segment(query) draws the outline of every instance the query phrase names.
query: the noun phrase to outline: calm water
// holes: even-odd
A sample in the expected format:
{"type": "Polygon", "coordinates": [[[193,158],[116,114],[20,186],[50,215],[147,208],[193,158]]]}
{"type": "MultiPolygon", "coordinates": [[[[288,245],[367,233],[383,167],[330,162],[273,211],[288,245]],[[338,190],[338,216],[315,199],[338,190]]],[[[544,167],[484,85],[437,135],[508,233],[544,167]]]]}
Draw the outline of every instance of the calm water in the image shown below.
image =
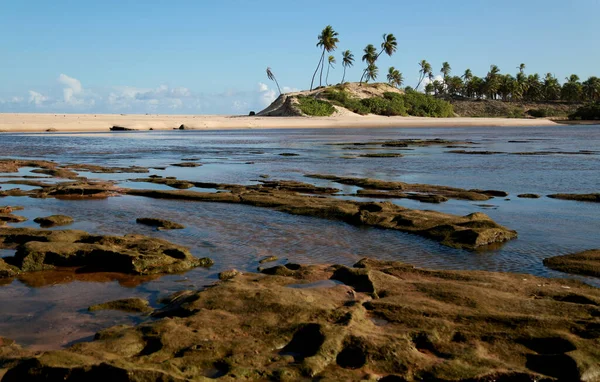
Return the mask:
{"type": "MultiPolygon", "coordinates": [[[[280,260],[307,263],[331,262],[349,264],[364,256],[404,261],[418,266],[440,269],[471,269],[525,273],[553,277],[573,277],[544,268],[542,258],[600,247],[600,204],[563,201],[550,199],[519,199],[515,195],[525,193],[600,192],[600,155],[555,154],[540,156],[510,155],[511,152],[600,150],[600,126],[566,126],[558,127],[406,129],[348,129],[199,132],[192,131],[78,134],[0,134],[0,157],[50,159],[63,163],[87,163],[116,166],[166,167],[150,173],[198,181],[255,184],[260,175],[268,175],[273,179],[288,179],[341,188],[343,193],[355,192],[356,188],[304,177],[308,172],[454,186],[464,188],[500,189],[510,193],[509,198],[495,198],[485,202],[451,201],[438,205],[400,199],[393,202],[412,208],[431,209],[458,214],[485,212],[498,222],[518,231],[519,238],[494,251],[470,252],[448,248],[423,238],[398,232],[350,226],[344,223],[281,213],[251,206],[158,200],[127,196],[94,201],[68,201],[8,197],[0,200],[0,205],[21,205],[27,208],[17,213],[31,219],[16,226],[38,227],[32,221],[35,217],[59,213],[73,216],[76,221],[70,228],[105,234],[139,233],[161,237],[190,247],[195,255],[212,257],[216,264],[210,269],[197,269],[184,274],[145,279],[112,274],[97,275],[95,279],[84,279],[67,271],[41,273],[0,287],[0,334],[36,348],[54,348],[87,338],[100,329],[118,323],[136,323],[146,318],[117,312],[86,313],[87,306],[113,299],[134,296],[148,298],[154,305],[159,298],[177,290],[199,288],[215,281],[218,272],[225,269],[254,270],[263,256],[276,255],[280,260]],[[484,150],[506,152],[498,155],[464,155],[448,153],[445,147],[417,147],[406,150],[379,148],[367,151],[328,144],[405,138],[439,138],[473,141],[477,144],[465,150],[484,150]],[[134,222],[139,216],[161,216],[183,223],[188,228],[178,231],[159,232],[134,222]],[[403,158],[344,158],[366,152],[402,152],[403,158]],[[204,166],[195,168],[168,167],[189,158],[197,158],[204,166]],[[279,156],[285,152],[300,156],[279,156]]],[[[155,185],[127,181],[147,174],[81,174],[89,177],[118,180],[125,187],[151,188],[155,185]]],[[[600,285],[600,279],[579,278],[593,285],[600,285]]],[[[0,251],[0,256],[12,255],[12,251],[0,251]]],[[[3,190],[16,186],[2,185],[3,190]]],[[[31,169],[22,169],[22,176],[31,169]]]]}

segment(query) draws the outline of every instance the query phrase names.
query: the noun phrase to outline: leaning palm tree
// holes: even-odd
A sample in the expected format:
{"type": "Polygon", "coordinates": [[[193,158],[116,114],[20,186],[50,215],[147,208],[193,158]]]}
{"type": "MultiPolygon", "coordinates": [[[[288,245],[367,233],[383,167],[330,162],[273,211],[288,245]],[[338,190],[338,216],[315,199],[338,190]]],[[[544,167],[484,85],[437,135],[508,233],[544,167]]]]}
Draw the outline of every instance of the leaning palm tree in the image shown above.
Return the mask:
{"type": "Polygon", "coordinates": [[[372,64],[371,64],[367,67],[365,77],[365,81],[367,84],[369,80],[376,80],[376,79],[378,75],[378,68],[374,63],[372,64]]]}
{"type": "Polygon", "coordinates": [[[280,87],[277,80],[276,79],[270,67],[267,67],[266,72],[268,79],[275,82],[278,88],[280,95],[282,94],[280,87]]]}
{"type": "Polygon", "coordinates": [[[371,44],[369,44],[363,50],[365,54],[362,57],[362,61],[367,63],[367,68],[363,71],[363,75],[361,77],[360,82],[361,84],[363,80],[367,73],[369,66],[374,65],[375,62],[377,58],[377,52],[375,47],[371,44]]]}
{"type": "Polygon", "coordinates": [[[470,69],[466,69],[464,73],[461,77],[464,81],[466,83],[468,83],[473,77],[472,71],[470,69]]]}
{"type": "Polygon", "coordinates": [[[383,34],[383,41],[381,44],[381,50],[378,54],[376,58],[377,59],[384,52],[390,57],[396,52],[397,48],[397,41],[396,37],[392,34],[383,34]]]}
{"type": "Polygon", "coordinates": [[[328,58],[328,66],[326,78],[326,85],[329,86],[328,81],[328,77],[330,68],[334,68],[333,64],[337,63],[336,62],[335,57],[332,55],[331,54],[328,58]]]}
{"type": "Polygon", "coordinates": [[[442,73],[444,80],[445,83],[446,81],[446,80],[451,71],[451,67],[449,63],[448,62],[444,62],[440,71],[442,73]]]}
{"type": "Polygon", "coordinates": [[[415,90],[419,88],[420,85],[426,76],[430,75],[432,71],[431,65],[425,60],[422,60],[419,64],[421,68],[419,71],[420,75],[418,84],[415,88],[415,90]]]}
{"type": "Polygon", "coordinates": [[[335,50],[339,41],[340,40],[336,37],[340,34],[336,33],[330,24],[323,29],[321,33],[318,37],[318,42],[316,46],[322,49],[322,53],[317,67],[313,75],[311,82],[310,90],[313,90],[314,78],[321,67],[320,84],[321,87],[322,83],[322,76],[325,52],[331,52],[335,50]]]}
{"type": "Polygon", "coordinates": [[[343,84],[345,79],[346,69],[348,67],[349,67],[353,66],[354,60],[354,56],[351,52],[350,50],[347,50],[342,53],[342,65],[344,69],[343,73],[343,77],[341,83],[343,84]]]}

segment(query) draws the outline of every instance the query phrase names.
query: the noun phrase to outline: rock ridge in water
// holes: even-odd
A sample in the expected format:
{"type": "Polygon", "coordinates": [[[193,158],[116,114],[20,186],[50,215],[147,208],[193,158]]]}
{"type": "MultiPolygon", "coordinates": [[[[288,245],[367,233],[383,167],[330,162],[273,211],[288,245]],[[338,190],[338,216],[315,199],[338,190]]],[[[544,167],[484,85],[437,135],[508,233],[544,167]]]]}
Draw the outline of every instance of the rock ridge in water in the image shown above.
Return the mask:
{"type": "Polygon", "coordinates": [[[181,291],[164,300],[165,307],[154,311],[153,316],[160,319],[133,327],[117,326],[97,333],[93,342],[76,344],[68,349],[35,355],[10,343],[0,347],[0,362],[7,370],[3,382],[39,380],[40,376],[54,376],[55,380],[182,381],[204,380],[207,375],[226,381],[302,380],[499,381],[562,381],[595,380],[600,372],[600,351],[596,343],[600,337],[600,290],[572,280],[540,278],[528,275],[474,271],[439,271],[415,268],[405,263],[364,259],[353,266],[289,264],[268,269],[262,274],[245,273],[200,291],[181,291]],[[326,287],[296,288],[299,284],[314,285],[323,280],[337,280],[326,287]]]}
{"type": "Polygon", "coordinates": [[[0,248],[16,249],[16,256],[6,257],[2,260],[18,272],[29,272],[53,269],[57,267],[79,267],[84,272],[101,271],[145,275],[183,272],[195,267],[212,265],[212,260],[205,258],[199,259],[193,256],[187,248],[169,242],[165,240],[139,235],[111,236],[93,235],[83,231],[71,230],[46,230],[27,228],[0,228],[0,248]]]}

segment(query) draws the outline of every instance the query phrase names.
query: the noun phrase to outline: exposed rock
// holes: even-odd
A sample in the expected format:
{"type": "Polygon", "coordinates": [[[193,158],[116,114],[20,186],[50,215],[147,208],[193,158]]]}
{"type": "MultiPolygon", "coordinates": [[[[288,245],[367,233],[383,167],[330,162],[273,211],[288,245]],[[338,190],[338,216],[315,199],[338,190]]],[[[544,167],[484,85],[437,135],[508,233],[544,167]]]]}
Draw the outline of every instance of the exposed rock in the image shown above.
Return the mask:
{"type": "Polygon", "coordinates": [[[440,203],[445,202],[449,199],[441,195],[429,194],[411,193],[407,193],[399,191],[391,191],[369,190],[362,189],[357,191],[356,196],[374,198],[397,199],[408,199],[417,200],[426,203],[440,203]]]}
{"type": "Polygon", "coordinates": [[[479,151],[459,150],[451,150],[445,152],[448,153],[460,154],[473,155],[489,155],[502,154],[506,154],[505,152],[489,151],[485,151],[483,150],[479,151]]]}
{"type": "Polygon", "coordinates": [[[149,305],[148,301],[140,298],[125,298],[127,299],[122,299],[94,305],[89,307],[87,311],[93,312],[101,310],[117,310],[125,312],[136,313],[144,313],[149,312],[153,310],[149,305]]]}
{"type": "Polygon", "coordinates": [[[536,194],[526,193],[527,194],[522,194],[516,195],[520,198],[526,198],[535,199],[540,198],[540,195],[536,194]]]}
{"type": "Polygon", "coordinates": [[[136,166],[124,167],[111,167],[95,165],[87,164],[68,164],[70,165],[63,166],[63,168],[89,172],[94,173],[147,173],[149,172],[148,168],[136,166]]]}
{"type": "Polygon", "coordinates": [[[281,153],[277,155],[284,156],[298,156],[300,155],[296,153],[292,153],[284,152],[285,153],[281,153]]]}
{"type": "Polygon", "coordinates": [[[33,220],[37,223],[42,227],[48,227],[68,225],[73,223],[73,218],[69,216],[63,215],[53,215],[46,217],[39,217],[33,220]]]}
{"type": "Polygon", "coordinates": [[[23,210],[25,208],[21,206],[0,206],[0,214],[10,214],[15,211],[23,210]]]}
{"type": "Polygon", "coordinates": [[[27,218],[9,213],[0,213],[0,222],[14,223],[18,223],[22,222],[27,221],[27,218]]]}
{"type": "Polygon", "coordinates": [[[225,381],[244,380],[338,380],[349,381],[370,379],[384,381],[509,381],[596,380],[599,372],[600,351],[596,343],[600,337],[600,290],[572,280],[546,279],[515,274],[472,271],[434,271],[414,268],[407,264],[363,259],[352,268],[341,266],[294,266],[291,275],[244,274],[200,291],[180,291],[164,301],[166,306],[154,312],[153,316],[166,318],[132,327],[119,326],[100,331],[92,342],[77,344],[65,350],[49,351],[35,357],[10,353],[11,361],[3,382],[38,380],[43,376],[55,376],[57,380],[179,381],[202,380],[208,375],[225,381]],[[298,288],[292,286],[337,278],[344,283],[328,287],[298,288]]]}
{"type": "Polygon", "coordinates": [[[24,272],[47,270],[56,267],[83,267],[87,271],[103,271],[136,274],[178,273],[200,266],[209,266],[213,264],[209,258],[198,259],[191,255],[187,248],[173,244],[165,240],[138,235],[112,236],[101,236],[91,235],[83,231],[67,230],[52,231],[26,228],[0,228],[0,248],[16,248],[16,256],[3,258],[10,264],[15,266],[24,272]]]}
{"type": "Polygon", "coordinates": [[[276,256],[267,256],[263,258],[258,262],[261,264],[263,264],[269,262],[273,262],[278,260],[278,257],[276,256]]]}
{"type": "Polygon", "coordinates": [[[517,233],[495,223],[486,214],[476,213],[465,216],[458,216],[431,211],[413,210],[401,207],[391,203],[356,202],[320,196],[303,195],[286,191],[251,189],[240,186],[228,193],[206,193],[191,191],[122,190],[125,194],[158,198],[247,204],[262,207],[268,207],[292,214],[306,215],[345,221],[357,225],[367,225],[413,233],[430,238],[452,247],[470,249],[510,240],[517,237],[517,233]]]}
{"type": "Polygon", "coordinates": [[[193,128],[188,126],[184,124],[181,124],[178,129],[179,130],[193,130],[193,128]]]}
{"type": "MultiPolygon", "coordinates": [[[[366,178],[342,177],[333,175],[315,174],[308,174],[304,176],[311,178],[329,180],[337,183],[357,186],[369,190],[398,191],[405,193],[416,193],[432,195],[437,195],[452,199],[482,201],[489,200],[493,194],[498,194],[507,195],[504,191],[489,190],[485,191],[479,190],[469,190],[451,187],[425,184],[416,184],[394,181],[384,181],[376,179],[366,178]]],[[[368,192],[362,191],[359,196],[366,196],[368,192]]],[[[376,197],[386,197],[381,194],[376,197]]],[[[392,194],[390,198],[397,197],[392,194]]],[[[410,198],[418,198],[418,196],[414,196],[410,198]]],[[[440,198],[439,201],[444,201],[440,198]]]]}
{"type": "Polygon", "coordinates": [[[136,182],[143,182],[166,185],[173,188],[182,189],[188,189],[194,187],[194,185],[192,182],[174,179],[165,178],[153,176],[155,177],[145,178],[130,179],[129,181],[136,182]]]}
{"type": "MultiPolygon", "coordinates": [[[[262,186],[264,188],[286,191],[290,191],[303,193],[318,194],[333,194],[339,192],[340,190],[336,188],[326,187],[319,187],[312,184],[295,181],[271,181],[261,180],[262,186]]],[[[230,187],[224,186],[230,188],[230,187]]]]}
{"type": "Polygon", "coordinates": [[[366,146],[398,147],[402,148],[412,146],[420,147],[446,145],[452,144],[453,145],[472,145],[476,143],[469,141],[465,141],[447,140],[439,138],[433,139],[404,139],[396,140],[378,141],[334,143],[329,145],[356,146],[354,147],[366,146]]]}
{"type": "Polygon", "coordinates": [[[171,164],[172,166],[181,167],[197,167],[202,166],[201,164],[194,162],[183,162],[181,163],[171,164]]]}
{"type": "Polygon", "coordinates": [[[550,198],[568,200],[578,201],[591,202],[600,202],[600,193],[590,193],[588,194],[552,194],[547,196],[550,198]]]}
{"type": "Polygon", "coordinates": [[[139,218],[135,220],[137,223],[156,227],[159,229],[169,230],[172,229],[184,229],[185,227],[184,225],[164,219],[156,218],[139,218]]]}
{"type": "Polygon", "coordinates": [[[218,275],[219,280],[225,281],[228,280],[232,279],[240,275],[242,273],[234,269],[231,270],[229,270],[221,272],[218,275]]]}
{"type": "Polygon", "coordinates": [[[121,126],[117,126],[115,125],[110,128],[111,131],[133,131],[136,129],[130,128],[129,128],[121,126]]]}
{"type": "Polygon", "coordinates": [[[403,155],[399,153],[369,153],[365,154],[359,155],[359,157],[372,158],[388,158],[403,157],[403,155]]]}
{"type": "Polygon", "coordinates": [[[49,128],[44,131],[48,132],[55,132],[59,131],[55,128],[49,128]]]}
{"type": "Polygon", "coordinates": [[[595,249],[573,254],[552,257],[544,259],[544,265],[552,269],[566,273],[600,277],[600,249],[595,249]]]}
{"type": "Polygon", "coordinates": [[[1,258],[0,259],[0,279],[7,278],[11,278],[15,276],[19,273],[19,269],[13,266],[8,264],[1,258]]]}

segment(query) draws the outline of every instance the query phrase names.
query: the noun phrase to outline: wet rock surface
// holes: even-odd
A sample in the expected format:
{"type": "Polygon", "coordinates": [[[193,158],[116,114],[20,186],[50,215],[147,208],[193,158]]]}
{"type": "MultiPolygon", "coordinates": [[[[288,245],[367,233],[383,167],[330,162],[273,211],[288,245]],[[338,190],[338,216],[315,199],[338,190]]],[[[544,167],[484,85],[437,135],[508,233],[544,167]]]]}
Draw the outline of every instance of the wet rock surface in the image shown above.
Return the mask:
{"type": "Polygon", "coordinates": [[[521,198],[537,199],[540,198],[540,195],[536,194],[527,193],[525,194],[519,194],[518,197],[521,198]]]}
{"type": "Polygon", "coordinates": [[[40,225],[40,226],[44,228],[58,226],[62,226],[72,224],[74,220],[72,217],[64,215],[53,215],[46,217],[39,217],[33,220],[40,225]]]}
{"type": "Polygon", "coordinates": [[[554,194],[548,195],[549,198],[567,200],[579,201],[600,203],[600,193],[580,194],[566,194],[559,193],[561,194],[554,194]]]}
{"type": "Polygon", "coordinates": [[[148,301],[140,298],[125,298],[127,299],[122,299],[94,305],[89,307],[87,311],[93,312],[103,310],[115,310],[132,313],[144,313],[151,312],[153,309],[149,305],[148,301]]]}
{"type": "Polygon", "coordinates": [[[571,280],[549,279],[513,274],[472,271],[435,271],[414,268],[404,263],[363,259],[353,267],[318,265],[288,265],[286,273],[244,274],[201,291],[181,291],[166,299],[164,307],[154,312],[157,321],[144,323],[135,327],[117,326],[97,333],[93,342],[77,344],[65,350],[32,354],[12,344],[0,347],[0,361],[6,370],[3,382],[41,380],[45,377],[70,381],[108,379],[122,381],[162,380],[167,381],[203,380],[207,375],[224,381],[245,380],[369,380],[510,381],[595,380],[599,372],[600,351],[597,342],[600,337],[600,290],[571,280]],[[341,283],[330,287],[296,288],[290,286],[334,279],[341,283]]]}
{"type": "Polygon", "coordinates": [[[314,216],[343,221],[357,225],[365,225],[389,229],[393,229],[416,234],[435,240],[445,245],[457,248],[472,249],[506,241],[516,238],[517,233],[494,222],[486,215],[481,213],[459,216],[431,211],[407,209],[388,202],[379,203],[346,201],[329,197],[305,195],[292,192],[276,190],[257,190],[240,186],[228,193],[205,193],[185,190],[179,191],[138,190],[134,189],[122,190],[125,194],[157,198],[246,204],[261,207],[266,207],[293,214],[314,216]]]}
{"type": "Polygon", "coordinates": [[[435,146],[458,145],[475,145],[475,142],[469,141],[448,140],[439,138],[433,139],[411,139],[389,140],[378,141],[358,142],[346,142],[329,144],[329,145],[342,146],[353,146],[353,148],[359,148],[363,146],[399,147],[403,148],[412,146],[419,147],[435,146]]]}
{"type": "Polygon", "coordinates": [[[19,272],[28,272],[48,270],[57,267],[78,267],[81,272],[89,272],[102,271],[144,275],[182,272],[200,266],[210,266],[213,262],[207,258],[199,259],[193,256],[187,248],[171,243],[165,240],[139,235],[109,236],[91,235],[84,231],[68,230],[57,230],[53,231],[28,228],[0,228],[0,249],[16,249],[15,255],[3,258],[6,263],[17,268],[19,272]]]}
{"type": "Polygon", "coordinates": [[[600,249],[594,249],[577,253],[552,257],[544,259],[544,265],[552,269],[562,272],[581,275],[600,277],[600,249]]]}
{"type": "Polygon", "coordinates": [[[185,227],[184,225],[164,219],[156,218],[139,218],[135,221],[140,224],[156,227],[156,228],[165,230],[178,229],[184,229],[185,227]]]}
{"type": "Polygon", "coordinates": [[[368,158],[398,158],[403,157],[403,155],[398,153],[369,153],[367,154],[363,154],[359,155],[359,157],[368,158]]]}
{"type": "MultiPolygon", "coordinates": [[[[504,196],[509,195],[505,192],[496,190],[469,190],[452,187],[423,184],[416,184],[394,181],[386,181],[369,178],[342,177],[333,175],[321,174],[307,174],[306,177],[310,178],[328,180],[342,184],[357,186],[364,189],[357,193],[358,196],[365,196],[373,190],[386,191],[391,193],[387,196],[381,192],[376,197],[388,197],[392,198],[409,193],[417,193],[424,195],[434,195],[452,199],[483,201],[488,200],[492,197],[497,196],[504,196]],[[395,191],[396,195],[391,191],[395,191]]],[[[438,202],[446,201],[439,197],[438,202]]],[[[416,198],[413,194],[412,198],[416,198]]]]}

